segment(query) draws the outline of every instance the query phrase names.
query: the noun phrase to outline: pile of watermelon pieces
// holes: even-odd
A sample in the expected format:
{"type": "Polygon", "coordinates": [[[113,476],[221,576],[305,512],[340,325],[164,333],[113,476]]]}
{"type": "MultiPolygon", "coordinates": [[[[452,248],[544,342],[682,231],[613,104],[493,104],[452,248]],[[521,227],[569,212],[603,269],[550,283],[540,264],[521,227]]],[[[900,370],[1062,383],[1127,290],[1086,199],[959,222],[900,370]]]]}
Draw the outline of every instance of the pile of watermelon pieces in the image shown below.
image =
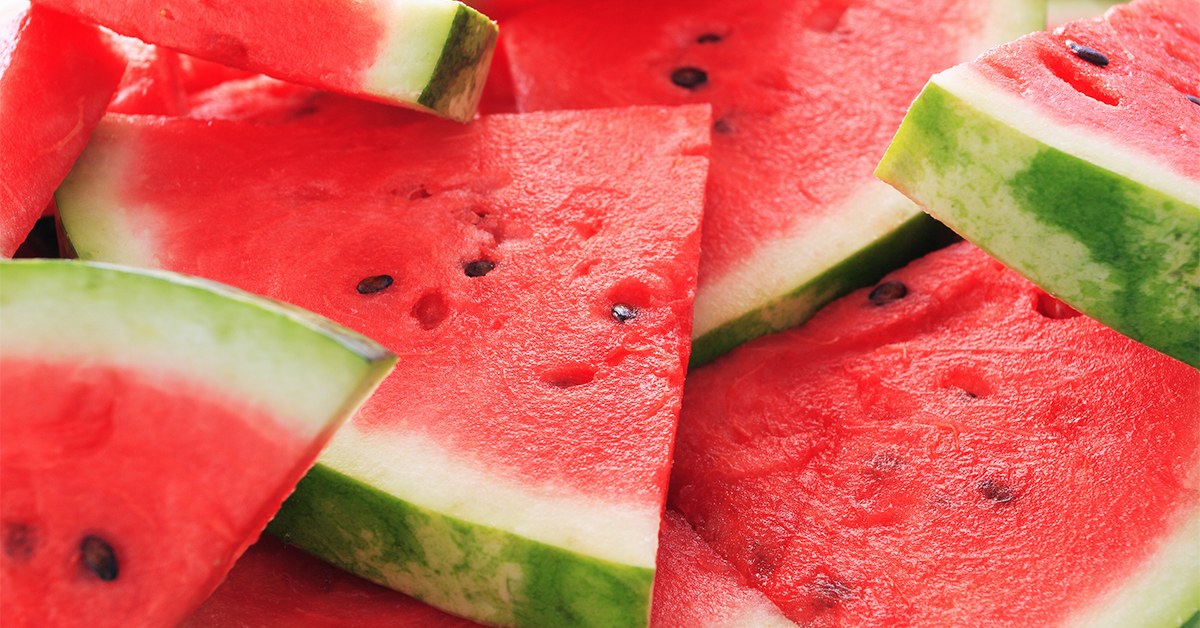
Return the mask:
{"type": "MultiPolygon", "coordinates": [[[[1110,1],[1051,2],[1051,27],[1041,0],[717,0],[568,2],[557,0],[295,2],[285,10],[237,3],[16,0],[0,6],[0,257],[0,322],[0,519],[0,624],[7,626],[680,626],[1198,626],[1200,617],[1200,2],[1138,0],[1103,13],[1110,1]],[[37,364],[8,311],[58,307],[54,295],[27,304],[17,277],[64,277],[91,290],[110,271],[163,282],[162,299],[195,276],[218,283],[212,294],[267,310],[295,308],[367,366],[271,478],[269,495],[204,497],[187,509],[225,542],[220,559],[198,561],[177,529],[137,527],[190,497],[140,489],[176,457],[162,445],[200,432],[188,426],[78,482],[57,469],[87,467],[79,442],[104,452],[107,427],[145,386],[192,405],[201,389],[221,408],[236,408],[254,439],[270,432],[242,386],[208,377],[212,362],[185,363],[161,385],[162,362],[119,359],[132,375],[90,374],[86,350],[67,348],[37,364]],[[84,507],[59,496],[82,486],[130,507],[84,507]]],[[[195,450],[255,478],[272,455],[210,436],[195,450]]],[[[330,357],[239,372],[331,374],[330,357]]],[[[129,308],[158,312],[152,298],[129,299],[129,308]]]]}

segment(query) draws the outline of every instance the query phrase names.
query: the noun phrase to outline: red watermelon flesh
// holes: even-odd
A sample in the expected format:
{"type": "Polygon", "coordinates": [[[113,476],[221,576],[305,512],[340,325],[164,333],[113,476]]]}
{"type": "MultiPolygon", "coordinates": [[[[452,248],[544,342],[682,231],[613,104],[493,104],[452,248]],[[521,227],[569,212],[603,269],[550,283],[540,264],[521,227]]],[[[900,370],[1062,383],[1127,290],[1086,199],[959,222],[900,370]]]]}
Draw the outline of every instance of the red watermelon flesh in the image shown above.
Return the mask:
{"type": "Polygon", "coordinates": [[[116,40],[117,46],[127,59],[127,69],[106,111],[114,113],[168,115],[182,115],[187,112],[186,94],[181,83],[181,65],[178,53],[169,49],[146,44],[131,38],[118,36],[116,40]]]}
{"type": "Polygon", "coordinates": [[[345,93],[421,109],[460,121],[472,118],[478,102],[494,45],[496,28],[488,18],[452,0],[427,0],[416,2],[339,0],[294,0],[284,3],[248,3],[232,0],[175,3],[169,7],[146,0],[129,1],[39,0],[41,4],[104,26],[120,34],[230,66],[345,93]]]}
{"type": "Polygon", "coordinates": [[[694,333],[693,364],[704,361],[749,338],[797,324],[829,300],[865,284],[927,249],[932,224],[915,205],[881,188],[872,173],[915,96],[933,73],[970,59],[983,50],[1040,27],[1041,10],[1032,3],[988,0],[915,2],[884,0],[756,0],[751,2],[610,0],[605,2],[552,2],[510,18],[504,28],[518,105],[522,111],[648,104],[712,103],[715,118],[694,333]]]}
{"type": "Polygon", "coordinates": [[[466,126],[433,121],[393,128],[347,131],[173,119],[109,117],[58,197],[64,228],[80,257],[186,270],[318,311],[394,347],[403,362],[335,441],[273,525],[273,531],[334,561],[439,605],[487,598],[488,608],[455,608],[454,612],[508,624],[518,620],[490,616],[527,603],[536,612],[554,613],[594,594],[630,618],[648,615],[656,533],[665,496],[675,418],[685,370],[710,117],[707,106],[488,116],[466,126]],[[517,556],[470,568],[486,591],[452,595],[465,565],[445,584],[411,564],[410,555],[455,556],[421,548],[393,555],[407,539],[390,539],[401,524],[367,522],[363,513],[330,512],[327,520],[308,520],[337,488],[320,488],[326,479],[386,492],[386,505],[369,516],[392,517],[418,505],[422,527],[432,514],[454,520],[437,532],[467,530],[467,557],[517,545],[517,556]],[[620,595],[564,578],[595,568],[619,584],[620,595]],[[346,537],[380,539],[375,561],[359,548],[318,547],[346,537]],[[512,579],[502,599],[491,600],[494,583],[512,579]],[[479,542],[474,530],[500,535],[495,544],[479,542]]]}
{"type": "Polygon", "coordinates": [[[874,290],[860,290],[836,302],[802,327],[749,344],[689,376],[678,436],[670,498],[706,540],[798,623],[813,626],[941,626],[1178,625],[1200,607],[1200,420],[1200,373],[1077,314],[966,243],[935,253],[891,275],[874,290]]]}
{"type": "Polygon", "coordinates": [[[124,71],[125,63],[97,28],[44,8],[18,3],[13,11],[0,15],[0,156],[0,257],[11,257],[51,201],[54,190],[65,177],[77,155],[83,150],[92,128],[97,124],[124,71]]]}
{"type": "Polygon", "coordinates": [[[179,57],[180,61],[181,81],[185,93],[192,94],[204,91],[226,81],[245,79],[255,77],[257,73],[228,66],[189,55],[180,53],[179,57]]]}
{"type": "Polygon", "coordinates": [[[365,100],[276,79],[263,75],[248,78],[223,82],[209,89],[189,96],[187,116],[192,118],[229,120],[266,124],[338,125],[358,129],[401,125],[428,119],[428,115],[413,110],[365,100]]]}

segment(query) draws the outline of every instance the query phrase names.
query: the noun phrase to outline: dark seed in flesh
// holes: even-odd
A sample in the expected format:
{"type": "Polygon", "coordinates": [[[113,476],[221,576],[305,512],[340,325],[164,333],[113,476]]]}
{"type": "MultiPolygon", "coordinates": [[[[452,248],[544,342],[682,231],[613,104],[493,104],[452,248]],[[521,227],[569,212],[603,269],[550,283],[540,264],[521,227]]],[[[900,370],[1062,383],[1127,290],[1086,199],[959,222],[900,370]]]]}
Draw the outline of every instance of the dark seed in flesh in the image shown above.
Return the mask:
{"type": "Polygon", "coordinates": [[[714,43],[720,42],[723,38],[721,36],[713,33],[707,33],[702,35],[697,38],[697,43],[701,44],[714,43]]]}
{"type": "Polygon", "coordinates": [[[907,288],[902,282],[896,281],[888,281],[878,285],[869,293],[868,297],[871,302],[877,306],[880,306],[905,297],[907,293],[907,288]]]}
{"type": "Polygon", "coordinates": [[[980,494],[986,499],[1000,505],[1006,505],[1014,501],[1017,497],[1015,489],[1007,484],[994,480],[984,480],[978,484],[977,488],[980,494]]]}
{"type": "Polygon", "coordinates": [[[111,581],[116,579],[119,574],[118,562],[112,547],[108,542],[98,536],[90,535],[81,540],[80,551],[83,562],[91,572],[103,581],[111,581]]]}
{"type": "Polygon", "coordinates": [[[372,276],[362,279],[357,285],[357,291],[362,294],[372,294],[386,289],[392,285],[394,279],[389,275],[383,274],[381,275],[372,276]]]}
{"type": "Polygon", "coordinates": [[[1106,55],[1095,49],[1072,42],[1068,42],[1068,46],[1077,57],[1096,66],[1103,67],[1109,65],[1109,60],[1106,55]]]}
{"type": "Polygon", "coordinates": [[[617,303],[612,306],[611,311],[613,317],[620,323],[624,323],[637,317],[638,311],[636,307],[621,303],[617,303]]]}
{"type": "Polygon", "coordinates": [[[671,75],[671,81],[678,86],[689,89],[695,89],[707,82],[707,73],[700,69],[692,67],[685,67],[675,70],[671,75]]]}
{"type": "Polygon", "coordinates": [[[470,277],[481,277],[487,274],[493,270],[496,264],[492,261],[480,260],[467,263],[464,267],[465,274],[470,277]]]}
{"type": "Polygon", "coordinates": [[[1195,104],[1200,105],[1200,97],[1195,96],[1191,95],[1186,95],[1186,98],[1190,101],[1195,104]]]}

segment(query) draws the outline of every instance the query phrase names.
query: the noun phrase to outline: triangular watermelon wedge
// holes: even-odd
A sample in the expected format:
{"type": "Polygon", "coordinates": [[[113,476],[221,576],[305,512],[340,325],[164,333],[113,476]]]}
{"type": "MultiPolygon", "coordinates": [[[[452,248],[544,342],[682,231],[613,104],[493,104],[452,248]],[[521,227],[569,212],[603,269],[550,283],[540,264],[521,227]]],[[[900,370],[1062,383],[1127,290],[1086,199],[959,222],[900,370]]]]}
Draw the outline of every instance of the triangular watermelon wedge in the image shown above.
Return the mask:
{"type": "Polygon", "coordinates": [[[824,304],[935,247],[942,232],[916,205],[879,182],[872,173],[911,102],[932,74],[1042,26],[1044,4],[1035,0],[742,0],[607,0],[595,2],[552,2],[514,16],[504,24],[505,46],[519,111],[659,104],[712,103],[714,125],[691,361],[696,366],[749,339],[800,324],[824,304]]]}
{"type": "Polygon", "coordinates": [[[1112,8],[1103,18],[1073,22],[1050,33],[1035,33],[990,51],[977,60],[936,75],[915,102],[878,169],[879,175],[975,244],[1078,310],[1124,334],[1195,367],[1200,367],[1200,3],[1193,0],[1143,0],[1112,8]]]}
{"type": "Polygon", "coordinates": [[[658,530],[687,355],[711,119],[708,106],[489,116],[465,126],[438,121],[354,132],[177,119],[108,117],[58,196],[64,229],[81,257],[186,270],[310,308],[382,341],[402,357],[398,369],[338,436],[271,525],[271,531],[341,566],[469,618],[507,625],[581,624],[604,617],[616,625],[644,625],[648,616],[658,530]]]}
{"type": "Polygon", "coordinates": [[[31,260],[0,263],[0,539],[0,622],[5,628],[171,626],[185,618],[220,582],[238,556],[251,544],[333,434],[387,373],[396,358],[380,345],[309,313],[206,281],[164,273],[63,261],[31,260]]]}

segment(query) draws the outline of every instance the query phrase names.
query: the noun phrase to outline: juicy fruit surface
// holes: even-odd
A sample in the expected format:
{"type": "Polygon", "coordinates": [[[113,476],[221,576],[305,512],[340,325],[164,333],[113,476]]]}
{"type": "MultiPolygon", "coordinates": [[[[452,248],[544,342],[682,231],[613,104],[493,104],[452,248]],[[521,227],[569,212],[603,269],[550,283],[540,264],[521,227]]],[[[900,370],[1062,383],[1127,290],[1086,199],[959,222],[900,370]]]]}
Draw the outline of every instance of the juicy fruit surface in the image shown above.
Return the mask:
{"type": "Polygon", "coordinates": [[[0,156],[0,257],[11,257],[52,199],[52,195],[87,142],[88,134],[99,120],[122,75],[126,61],[109,48],[99,29],[50,10],[20,2],[0,7],[0,156]]]}
{"type": "MultiPolygon", "coordinates": [[[[798,623],[813,625],[1059,625],[1076,613],[1103,602],[1123,582],[1134,579],[1174,537],[1186,548],[1200,518],[1200,373],[1080,316],[965,243],[928,257],[886,278],[906,285],[908,294],[860,291],[840,300],[799,329],[754,342],[688,377],[670,496],[706,540],[798,623]]],[[[1183,561],[1132,609],[1134,618],[1159,612],[1164,625],[1176,625],[1198,606],[1195,555],[1183,561]]]]}
{"type": "Polygon", "coordinates": [[[0,614],[5,627],[169,625],[185,616],[214,589],[235,558],[262,527],[284,497],[286,488],[300,477],[316,454],[313,445],[255,409],[218,402],[223,396],[180,379],[154,376],[99,364],[59,363],[6,358],[0,364],[0,426],[4,445],[0,463],[5,478],[0,493],[0,515],[4,546],[0,614]],[[91,535],[110,543],[117,571],[112,581],[103,581],[82,562],[80,542],[91,535]]]}
{"type": "Polygon", "coordinates": [[[231,2],[180,3],[167,7],[148,2],[82,2],[75,0],[44,0],[43,4],[105,26],[121,34],[227,65],[328,89],[418,108],[458,120],[470,120],[478,101],[495,42],[495,24],[473,10],[450,0],[419,2],[370,2],[302,0],[284,3],[253,3],[231,2]]]}
{"type": "Polygon", "coordinates": [[[468,604],[454,611],[514,623],[509,606],[527,605],[546,615],[573,613],[582,622],[611,611],[642,623],[649,608],[655,536],[666,489],[671,445],[686,361],[710,118],[707,106],[492,116],[464,126],[437,121],[357,134],[188,120],[152,121],[114,117],[103,124],[59,197],[65,229],[80,256],[186,270],[313,309],[385,342],[405,360],[337,438],[275,524],[299,523],[342,565],[440,604],[468,604]],[[314,512],[337,508],[359,509],[366,502],[380,506],[357,518],[331,515],[314,524],[314,512]],[[573,601],[605,593],[611,575],[620,590],[598,603],[612,608],[572,608],[573,601]],[[370,520],[408,521],[403,528],[375,526],[370,520]],[[584,581],[572,589],[568,576],[584,581]]]}
{"type": "Polygon", "coordinates": [[[1036,33],[989,52],[977,61],[938,75],[914,104],[878,174],[986,251],[1079,310],[1130,337],[1192,365],[1200,366],[1200,336],[1195,331],[1200,309],[1200,164],[1200,107],[1187,98],[1200,82],[1200,6],[1193,2],[1146,2],[1113,8],[1103,19],[1072,23],[1050,34],[1036,33]],[[1069,45],[1085,45],[1110,61],[1095,65],[1073,53],[1069,45]]]}
{"type": "Polygon", "coordinates": [[[847,272],[838,267],[921,214],[914,205],[880,188],[872,173],[913,98],[933,73],[972,57],[993,37],[997,43],[1022,34],[1037,24],[995,35],[996,12],[1018,21],[1027,7],[988,1],[903,3],[889,2],[654,2],[628,2],[556,3],[519,14],[505,24],[505,46],[512,68],[517,102],[522,111],[641,104],[712,103],[714,122],[694,332],[699,352],[710,358],[709,343],[729,348],[718,330],[726,324],[744,328],[760,322],[735,320],[783,299],[801,301],[780,313],[763,313],[759,331],[784,329],[811,315],[820,305],[922,252],[920,237],[887,245],[878,269],[813,286],[823,274],[847,272]]]}

